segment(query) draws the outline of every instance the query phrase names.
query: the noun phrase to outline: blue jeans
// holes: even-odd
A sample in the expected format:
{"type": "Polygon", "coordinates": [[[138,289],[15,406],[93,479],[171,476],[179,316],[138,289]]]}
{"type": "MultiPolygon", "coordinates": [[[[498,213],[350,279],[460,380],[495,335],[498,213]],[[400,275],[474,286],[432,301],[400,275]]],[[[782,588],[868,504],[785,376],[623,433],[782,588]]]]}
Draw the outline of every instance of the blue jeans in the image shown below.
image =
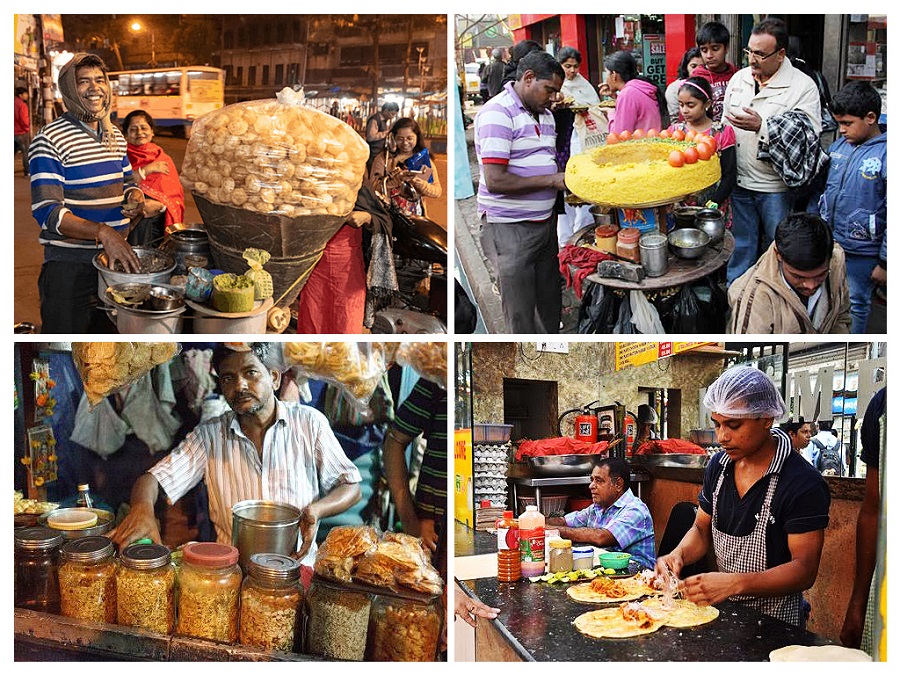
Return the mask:
{"type": "Polygon", "coordinates": [[[850,299],[851,333],[866,333],[868,318],[871,306],[871,300],[874,284],[871,279],[871,274],[878,261],[878,258],[850,254],[845,251],[846,267],[850,299]]]}
{"type": "Polygon", "coordinates": [[[735,249],[727,264],[727,281],[729,285],[756,263],[759,257],[769,246],[774,239],[776,227],[790,212],[791,208],[788,192],[768,193],[753,191],[737,186],[731,194],[733,221],[731,232],[735,240],[735,249]]]}

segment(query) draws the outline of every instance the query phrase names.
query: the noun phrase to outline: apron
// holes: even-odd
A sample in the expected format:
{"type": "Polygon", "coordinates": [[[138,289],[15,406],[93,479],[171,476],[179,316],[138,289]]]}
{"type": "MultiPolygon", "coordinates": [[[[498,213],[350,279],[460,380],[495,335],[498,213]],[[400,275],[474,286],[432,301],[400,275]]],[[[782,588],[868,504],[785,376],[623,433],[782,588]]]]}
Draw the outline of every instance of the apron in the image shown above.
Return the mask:
{"type": "MultiPolygon", "coordinates": [[[[769,486],[754,529],[748,536],[735,536],[724,533],[717,528],[719,494],[725,478],[725,466],[721,472],[712,497],[712,538],[719,571],[727,573],[749,573],[762,572],[768,569],[766,549],[766,527],[771,517],[771,504],[778,482],[780,469],[791,450],[788,435],[775,431],[774,435],[778,444],[775,456],[768,472],[769,486]]],[[[801,626],[801,613],[802,593],[797,592],[786,596],[764,597],[737,595],[729,599],[754,608],[765,614],[794,625],[801,626]]]]}

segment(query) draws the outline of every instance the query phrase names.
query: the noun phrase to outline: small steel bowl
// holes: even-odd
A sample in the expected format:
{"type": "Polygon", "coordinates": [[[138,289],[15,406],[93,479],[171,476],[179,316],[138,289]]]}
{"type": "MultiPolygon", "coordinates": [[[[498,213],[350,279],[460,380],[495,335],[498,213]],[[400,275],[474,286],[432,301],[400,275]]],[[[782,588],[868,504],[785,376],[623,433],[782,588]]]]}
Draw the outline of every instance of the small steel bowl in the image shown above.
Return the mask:
{"type": "Polygon", "coordinates": [[[178,309],[184,305],[184,292],[174,287],[158,286],[153,286],[150,290],[148,298],[146,302],[148,308],[157,311],[165,311],[178,309]]]}
{"type": "Polygon", "coordinates": [[[668,243],[670,248],[675,255],[683,259],[696,259],[701,257],[705,251],[710,241],[709,235],[704,231],[694,228],[680,228],[668,234],[668,243]]]}

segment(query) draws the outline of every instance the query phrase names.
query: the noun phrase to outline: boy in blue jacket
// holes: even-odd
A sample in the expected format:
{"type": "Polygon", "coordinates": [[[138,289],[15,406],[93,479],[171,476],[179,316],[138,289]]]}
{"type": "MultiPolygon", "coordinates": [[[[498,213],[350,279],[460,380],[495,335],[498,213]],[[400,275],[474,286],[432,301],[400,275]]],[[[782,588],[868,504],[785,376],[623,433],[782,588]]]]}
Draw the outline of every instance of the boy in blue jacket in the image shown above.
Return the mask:
{"type": "Polygon", "coordinates": [[[845,250],[851,309],[851,333],[865,333],[874,286],[887,286],[886,267],[887,247],[886,226],[887,138],[878,125],[881,109],[881,97],[872,86],[864,82],[851,82],[833,97],[832,108],[842,137],[829,147],[830,163],[826,186],[817,203],[811,205],[810,210],[817,212],[832,227],[835,241],[845,250]]]}

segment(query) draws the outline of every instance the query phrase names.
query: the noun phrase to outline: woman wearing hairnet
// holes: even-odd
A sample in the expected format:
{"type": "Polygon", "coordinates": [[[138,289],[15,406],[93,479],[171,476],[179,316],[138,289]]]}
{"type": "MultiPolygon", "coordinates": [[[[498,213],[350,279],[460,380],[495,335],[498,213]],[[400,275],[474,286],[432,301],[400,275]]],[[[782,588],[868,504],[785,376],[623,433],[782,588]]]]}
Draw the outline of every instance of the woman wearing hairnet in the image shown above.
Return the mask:
{"type": "Polygon", "coordinates": [[[712,547],[718,571],[694,575],[679,583],[685,598],[702,605],[712,605],[728,600],[745,603],[766,614],[798,626],[803,626],[802,592],[813,585],[818,572],[825,531],[829,521],[830,494],[823,477],[798,453],[792,451],[790,437],[772,424],[785,415],[786,407],[778,390],[766,374],[752,367],[741,366],[728,369],[710,386],[704,400],[714,422],[717,440],[724,450],[712,457],[706,469],[696,519],[691,529],[671,553],[657,559],[656,574],[664,577],[668,568],[677,576],[684,566],[701,560],[712,547]]]}

